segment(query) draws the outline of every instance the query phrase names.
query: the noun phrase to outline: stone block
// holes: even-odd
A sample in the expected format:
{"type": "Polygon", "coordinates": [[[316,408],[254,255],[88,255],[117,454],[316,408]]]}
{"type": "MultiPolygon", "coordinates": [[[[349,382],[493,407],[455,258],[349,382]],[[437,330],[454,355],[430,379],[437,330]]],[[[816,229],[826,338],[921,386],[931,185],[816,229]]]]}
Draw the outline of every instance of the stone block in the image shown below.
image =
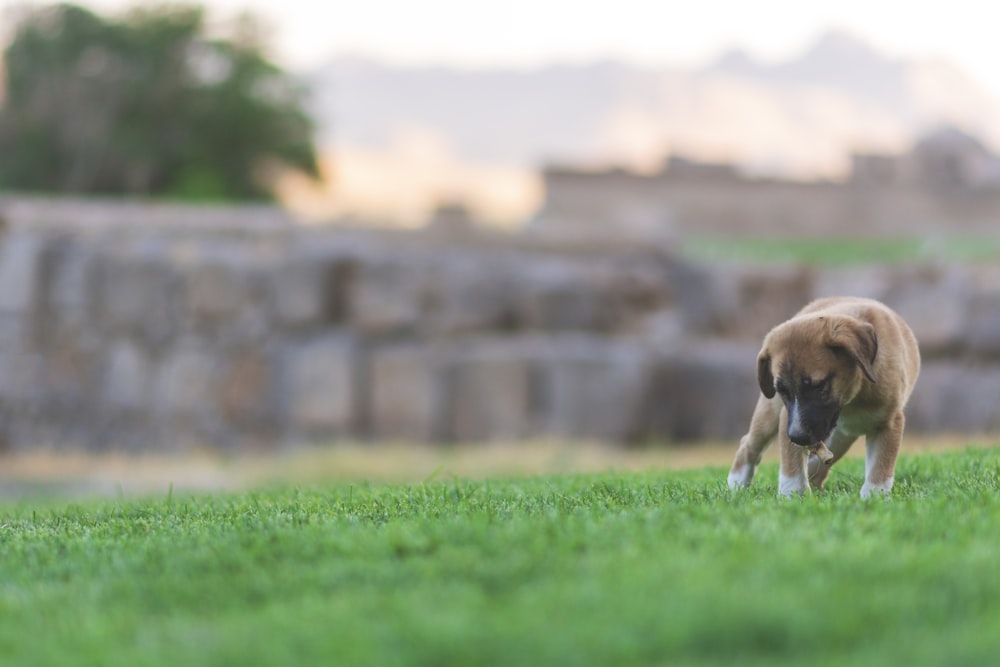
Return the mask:
{"type": "Polygon", "coordinates": [[[648,435],[682,441],[734,439],[746,432],[752,412],[760,392],[756,377],[756,357],[760,347],[756,343],[712,342],[690,343],[653,361],[643,420],[648,435]]]}
{"type": "Polygon", "coordinates": [[[341,323],[345,319],[348,306],[347,302],[355,265],[347,258],[326,256],[317,257],[306,254],[293,254],[277,264],[274,269],[271,281],[271,295],[272,309],[279,324],[287,328],[296,329],[341,323]]]}
{"type": "Polygon", "coordinates": [[[279,363],[272,345],[247,345],[228,352],[220,362],[219,373],[217,379],[215,404],[220,412],[220,418],[228,423],[259,428],[271,428],[276,426],[279,363]]]}
{"type": "Polygon", "coordinates": [[[319,336],[303,342],[290,344],[284,355],[285,390],[284,397],[287,423],[293,432],[316,436],[343,436],[357,434],[363,425],[362,403],[364,376],[363,350],[354,337],[347,334],[333,333],[319,336]]]}
{"type": "Polygon", "coordinates": [[[739,274],[739,308],[736,319],[730,323],[728,334],[736,339],[758,342],[776,325],[790,318],[810,301],[813,293],[814,273],[808,268],[791,265],[778,265],[758,268],[739,274]]]}
{"type": "Polygon", "coordinates": [[[560,337],[548,344],[538,363],[541,374],[541,403],[545,413],[543,425],[545,433],[562,437],[618,442],[635,438],[640,432],[645,393],[647,389],[648,354],[645,348],[634,343],[598,339],[590,337],[560,337]]]}
{"type": "Polygon", "coordinates": [[[517,307],[517,319],[521,328],[534,331],[564,331],[609,332],[615,328],[617,319],[616,303],[607,276],[593,267],[561,261],[548,261],[527,264],[519,277],[519,297],[517,307]]]}
{"type": "Polygon", "coordinates": [[[22,406],[29,403],[39,407],[46,400],[44,379],[45,375],[45,358],[41,354],[20,351],[0,350],[0,404],[22,406]]]}
{"type": "Polygon", "coordinates": [[[451,440],[462,443],[527,437],[538,433],[537,384],[533,363],[537,356],[537,347],[515,341],[476,341],[476,343],[451,351],[447,362],[448,384],[446,436],[451,440]]]}
{"type": "MultiPolygon", "coordinates": [[[[101,391],[102,404],[112,411],[136,412],[149,411],[151,404],[152,377],[152,364],[141,349],[131,341],[124,340],[113,343],[109,348],[101,391]]],[[[172,392],[179,390],[175,387],[162,388],[172,392]]],[[[178,382],[174,377],[165,382],[178,382]]]]}
{"type": "Polygon", "coordinates": [[[233,319],[248,309],[252,301],[251,286],[247,272],[234,262],[211,261],[197,264],[188,268],[185,277],[186,306],[192,318],[201,326],[211,325],[233,319]]]}
{"type": "Polygon", "coordinates": [[[37,307],[40,291],[41,256],[45,246],[45,236],[23,232],[8,234],[0,244],[0,285],[4,285],[0,292],[0,313],[28,313],[37,307]]]}
{"type": "Polygon", "coordinates": [[[975,433],[994,434],[1000,431],[1000,413],[997,409],[997,401],[1000,396],[1000,365],[967,364],[944,361],[931,361],[924,364],[919,378],[906,410],[908,432],[934,434],[964,434],[975,433]]]}
{"type": "Polygon", "coordinates": [[[46,317],[50,318],[52,327],[56,334],[81,331],[88,323],[94,307],[94,297],[97,287],[95,283],[97,271],[96,253],[89,247],[80,243],[66,243],[54,259],[56,263],[52,267],[50,284],[48,285],[46,317]]]}
{"type": "Polygon", "coordinates": [[[348,300],[349,323],[361,333],[376,336],[388,336],[413,333],[419,331],[428,302],[429,267],[420,258],[404,259],[367,258],[359,263],[348,300]]]}
{"type": "Polygon", "coordinates": [[[0,351],[13,353],[28,352],[33,348],[32,328],[29,319],[24,314],[13,311],[0,311],[0,351]]]}
{"type": "Polygon", "coordinates": [[[963,330],[964,330],[965,348],[975,356],[992,359],[1000,359],[1000,291],[994,289],[973,294],[968,299],[963,330]]]}
{"type": "Polygon", "coordinates": [[[96,279],[100,321],[105,331],[120,335],[137,335],[153,346],[163,345],[179,333],[182,323],[180,304],[181,277],[166,262],[164,257],[124,255],[104,255],[100,260],[100,267],[96,279]]]}
{"type": "Polygon", "coordinates": [[[741,311],[737,278],[720,269],[700,264],[679,262],[673,266],[670,278],[676,293],[682,327],[685,334],[699,336],[707,334],[716,335],[732,332],[741,311]]]}
{"type": "Polygon", "coordinates": [[[396,345],[375,350],[371,356],[370,395],[372,436],[384,440],[435,442],[444,438],[445,398],[444,373],[442,355],[436,347],[417,343],[396,345]]]}
{"type": "Polygon", "coordinates": [[[97,338],[84,332],[74,335],[63,335],[55,337],[48,343],[44,352],[44,371],[43,386],[49,400],[58,404],[78,406],[92,406],[98,394],[95,390],[95,385],[101,381],[101,366],[100,343],[97,338]]]}
{"type": "Polygon", "coordinates": [[[491,262],[481,258],[475,258],[464,261],[451,261],[432,270],[430,308],[426,320],[429,333],[447,335],[463,334],[511,329],[515,324],[515,305],[518,295],[515,277],[518,266],[508,263],[491,262]]]}
{"type": "Polygon", "coordinates": [[[153,375],[153,404],[159,417],[180,422],[205,421],[215,413],[214,390],[218,375],[217,359],[210,350],[196,343],[188,342],[177,346],[164,356],[153,375]]]}
{"type": "Polygon", "coordinates": [[[966,316],[971,292],[968,275],[956,267],[921,266],[917,267],[899,267],[892,277],[891,286],[884,295],[883,301],[905,319],[913,331],[920,345],[921,352],[925,357],[951,354],[964,345],[966,336],[966,316]]]}

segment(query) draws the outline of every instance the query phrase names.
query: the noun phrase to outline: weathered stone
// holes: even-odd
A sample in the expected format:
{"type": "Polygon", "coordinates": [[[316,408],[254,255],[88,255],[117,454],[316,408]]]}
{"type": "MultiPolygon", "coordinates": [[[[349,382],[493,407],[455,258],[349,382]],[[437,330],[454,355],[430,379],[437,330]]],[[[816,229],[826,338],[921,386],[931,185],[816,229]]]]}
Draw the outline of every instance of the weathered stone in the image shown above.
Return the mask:
{"type": "Polygon", "coordinates": [[[246,272],[234,263],[217,261],[194,265],[188,270],[185,279],[187,305],[194,320],[202,324],[209,324],[233,319],[248,308],[252,298],[250,292],[251,286],[246,272]]]}
{"type": "Polygon", "coordinates": [[[490,262],[476,258],[468,261],[452,262],[436,268],[433,272],[431,306],[427,320],[427,327],[430,333],[450,335],[511,329],[515,324],[515,305],[518,295],[515,275],[516,267],[508,263],[490,262]]]}
{"type": "Polygon", "coordinates": [[[459,442],[474,442],[525,437],[537,433],[538,416],[534,409],[536,401],[536,380],[531,363],[537,355],[537,347],[530,344],[505,341],[478,341],[472,345],[456,351],[448,363],[449,379],[446,435],[452,440],[459,442]]]}
{"type": "Polygon", "coordinates": [[[647,431],[652,436],[684,441],[732,439],[745,433],[759,393],[755,362],[759,347],[754,344],[709,342],[697,345],[691,344],[671,352],[654,362],[648,391],[645,422],[647,431]]]}
{"type": "Polygon", "coordinates": [[[244,346],[227,355],[225,360],[221,363],[218,378],[216,401],[222,419],[230,423],[260,427],[273,427],[277,416],[276,403],[278,383],[278,363],[270,345],[258,346],[244,346]]]}
{"type": "Polygon", "coordinates": [[[964,325],[965,339],[965,347],[975,355],[992,358],[1000,358],[1000,291],[992,290],[972,295],[969,299],[964,325]]]}
{"type": "Polygon", "coordinates": [[[883,301],[905,319],[916,336],[922,353],[925,357],[952,353],[962,346],[965,335],[965,317],[970,291],[966,272],[950,268],[932,266],[900,267],[892,276],[892,285],[883,296],[883,301]]]}
{"type": "Polygon", "coordinates": [[[37,307],[40,289],[40,267],[41,255],[45,246],[45,240],[43,236],[26,232],[10,233],[0,244],[0,285],[4,285],[0,292],[0,313],[27,313],[37,307]]]}
{"type": "Polygon", "coordinates": [[[1000,373],[997,368],[975,364],[961,364],[939,361],[932,361],[924,364],[906,410],[907,431],[913,433],[948,433],[957,434],[980,433],[994,434],[1000,431],[1000,413],[997,409],[997,401],[1000,396],[1000,373]]]}
{"type": "Polygon", "coordinates": [[[98,230],[10,227],[0,245],[0,449],[50,443],[58,447],[184,448],[193,444],[239,448],[303,438],[360,437],[441,442],[547,436],[619,440],[657,436],[675,439],[735,439],[745,432],[757,394],[753,363],[763,333],[817,295],[852,294],[881,298],[907,318],[920,339],[926,366],[911,403],[908,433],[1000,430],[994,401],[1000,393],[1000,267],[987,264],[822,268],[680,265],[655,253],[469,233],[460,239],[385,231],[301,229],[288,234],[121,225],[98,230]]]}
{"type": "Polygon", "coordinates": [[[155,372],[153,392],[155,408],[160,417],[184,421],[205,420],[211,417],[214,412],[214,395],[213,390],[218,373],[216,359],[210,350],[193,343],[187,343],[179,346],[164,358],[155,372]]]}
{"type": "Polygon", "coordinates": [[[440,351],[432,346],[417,344],[406,344],[377,349],[371,357],[371,402],[372,434],[376,439],[433,442],[444,437],[444,373],[440,351]]]}
{"type": "Polygon", "coordinates": [[[44,380],[45,364],[44,356],[34,353],[19,351],[0,350],[0,402],[18,406],[22,409],[25,402],[32,402],[39,406],[46,401],[44,380]]]}
{"type": "Polygon", "coordinates": [[[615,327],[616,306],[610,286],[601,274],[595,274],[584,264],[575,265],[563,262],[542,262],[526,265],[520,279],[520,297],[517,306],[517,317],[522,327],[529,330],[548,331],[580,331],[603,332],[611,331],[615,327]]]}
{"type": "Polygon", "coordinates": [[[787,319],[804,306],[812,296],[812,280],[809,273],[796,266],[748,267],[732,265],[713,266],[690,264],[678,264],[674,269],[672,278],[680,307],[683,326],[686,333],[697,336],[705,334],[745,340],[759,340],[775,325],[787,319]]]}
{"type": "Polygon", "coordinates": [[[732,337],[750,341],[759,341],[776,325],[790,318],[812,299],[814,277],[813,272],[800,266],[783,266],[779,265],[750,271],[742,270],[739,282],[739,308],[737,320],[729,324],[732,337]]]}
{"type": "Polygon", "coordinates": [[[94,384],[101,381],[100,368],[99,342],[95,337],[82,333],[75,336],[58,336],[47,343],[44,355],[44,390],[52,400],[59,404],[88,405],[92,403],[95,397],[94,384]]]}
{"type": "Polygon", "coordinates": [[[99,322],[111,333],[123,335],[138,335],[153,345],[163,345],[179,332],[182,321],[179,306],[179,277],[165,262],[164,257],[152,256],[130,256],[125,255],[103,257],[97,282],[97,296],[100,306],[99,322]]]}
{"type": "Polygon", "coordinates": [[[316,436],[342,436],[356,434],[362,426],[363,417],[361,399],[364,383],[362,350],[356,339],[350,335],[336,333],[323,335],[301,343],[291,345],[285,354],[286,389],[284,398],[288,425],[293,431],[316,436]]]}
{"type": "MultiPolygon", "coordinates": [[[[102,402],[112,411],[145,411],[149,409],[152,384],[152,365],[140,348],[131,341],[126,340],[114,343],[108,352],[104,380],[102,387],[102,402]]],[[[174,387],[169,391],[177,391],[174,387]]]]}
{"type": "Polygon", "coordinates": [[[644,397],[647,387],[648,358],[645,349],[633,343],[611,341],[575,336],[552,341],[539,361],[541,372],[541,403],[545,410],[544,429],[545,433],[570,438],[582,438],[606,441],[625,441],[639,435],[644,397]]]}
{"type": "Polygon", "coordinates": [[[96,255],[92,249],[82,244],[74,243],[64,245],[55,260],[55,264],[52,268],[52,277],[47,294],[45,316],[51,320],[51,325],[56,333],[78,332],[86,325],[92,315],[95,293],[96,255]]]}
{"type": "Polygon", "coordinates": [[[27,352],[33,348],[34,342],[32,335],[33,331],[28,318],[24,314],[13,311],[0,311],[0,351],[15,353],[27,352]]]}
{"type": "Polygon", "coordinates": [[[340,324],[346,316],[348,295],[355,267],[351,260],[335,256],[290,256],[275,267],[271,287],[272,306],[279,324],[295,329],[315,326],[340,324]]]}
{"type": "Polygon", "coordinates": [[[394,258],[390,260],[370,258],[360,263],[351,291],[348,306],[350,323],[362,333],[374,336],[412,334],[419,329],[427,304],[428,280],[429,268],[419,258],[408,261],[394,258]]]}
{"type": "Polygon", "coordinates": [[[737,281],[705,265],[688,263],[679,263],[673,267],[671,278],[677,297],[682,326],[685,333],[691,335],[721,334],[731,330],[740,310],[737,281]]]}

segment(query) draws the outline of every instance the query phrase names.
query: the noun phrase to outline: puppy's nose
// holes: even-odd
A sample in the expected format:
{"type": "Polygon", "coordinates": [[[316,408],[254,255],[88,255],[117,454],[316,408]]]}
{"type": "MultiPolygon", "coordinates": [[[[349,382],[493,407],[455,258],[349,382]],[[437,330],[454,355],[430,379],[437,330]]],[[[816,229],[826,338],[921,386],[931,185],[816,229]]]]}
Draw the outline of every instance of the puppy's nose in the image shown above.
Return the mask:
{"type": "Polygon", "coordinates": [[[808,432],[803,429],[789,427],[787,433],[789,438],[794,444],[802,446],[809,446],[814,444],[813,439],[808,432]]]}

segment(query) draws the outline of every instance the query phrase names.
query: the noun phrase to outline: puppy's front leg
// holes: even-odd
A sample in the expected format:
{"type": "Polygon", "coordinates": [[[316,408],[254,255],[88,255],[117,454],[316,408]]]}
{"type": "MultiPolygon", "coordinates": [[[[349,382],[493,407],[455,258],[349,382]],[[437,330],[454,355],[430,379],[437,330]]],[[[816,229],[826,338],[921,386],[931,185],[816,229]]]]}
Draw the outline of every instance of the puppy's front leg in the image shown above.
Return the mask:
{"type": "Polygon", "coordinates": [[[868,498],[873,494],[889,495],[894,482],[894,468],[900,445],[905,423],[903,412],[896,412],[883,427],[867,436],[866,441],[866,470],[865,481],[860,492],[861,498],[868,498]]]}
{"type": "Polygon", "coordinates": [[[779,418],[780,400],[768,399],[761,394],[752,417],[749,432],[742,438],[728,476],[728,485],[730,489],[739,489],[749,487],[753,479],[763,453],[770,444],[778,430],[779,418]]]}
{"type": "Polygon", "coordinates": [[[801,496],[809,493],[808,470],[808,450],[793,444],[787,435],[787,411],[782,409],[778,437],[780,464],[778,490],[779,495],[789,497],[796,495],[801,496]]]}

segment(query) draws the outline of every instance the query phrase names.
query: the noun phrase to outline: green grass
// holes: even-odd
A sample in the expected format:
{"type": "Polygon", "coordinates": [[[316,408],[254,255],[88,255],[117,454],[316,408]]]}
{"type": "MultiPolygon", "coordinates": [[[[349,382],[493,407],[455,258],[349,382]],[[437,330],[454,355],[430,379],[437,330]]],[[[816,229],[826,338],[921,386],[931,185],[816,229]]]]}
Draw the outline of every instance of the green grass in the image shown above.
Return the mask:
{"type": "Polygon", "coordinates": [[[924,260],[971,262],[995,260],[1000,258],[1000,236],[945,235],[941,236],[902,238],[749,238],[698,236],[684,238],[681,243],[681,251],[686,257],[707,261],[719,261],[799,263],[824,266],[840,266],[897,263],[924,260]]]}
{"type": "Polygon", "coordinates": [[[433,481],[420,485],[344,485],[312,489],[277,489],[244,494],[88,502],[66,506],[34,502],[0,509],[0,661],[6,665],[437,665],[969,665],[994,664],[1000,644],[1000,450],[902,457],[892,500],[859,500],[863,461],[849,458],[835,469],[828,493],[799,500],[777,500],[774,465],[763,466],[753,490],[733,495],[725,487],[724,469],[471,481],[433,481]]]}

